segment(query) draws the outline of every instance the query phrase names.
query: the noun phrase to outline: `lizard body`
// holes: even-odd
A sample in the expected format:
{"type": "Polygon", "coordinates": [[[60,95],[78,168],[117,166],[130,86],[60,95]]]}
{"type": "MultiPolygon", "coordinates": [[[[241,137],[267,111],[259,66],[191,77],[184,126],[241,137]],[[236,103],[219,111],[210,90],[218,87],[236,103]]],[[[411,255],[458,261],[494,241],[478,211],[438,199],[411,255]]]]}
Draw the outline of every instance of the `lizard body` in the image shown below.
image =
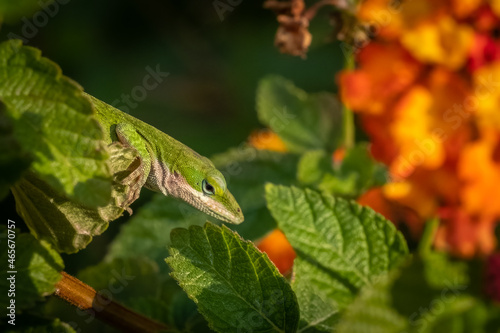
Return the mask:
{"type": "Polygon", "coordinates": [[[135,201],[138,197],[142,187],[181,199],[199,210],[223,221],[238,224],[242,222],[244,218],[239,205],[227,188],[225,178],[215,167],[209,159],[200,155],[190,148],[152,126],[93,97],[88,95],[95,107],[97,119],[105,131],[106,143],[111,144],[119,142],[126,147],[132,147],[137,151],[140,165],[125,179],[124,183],[130,186],[129,203],[135,201]]]}

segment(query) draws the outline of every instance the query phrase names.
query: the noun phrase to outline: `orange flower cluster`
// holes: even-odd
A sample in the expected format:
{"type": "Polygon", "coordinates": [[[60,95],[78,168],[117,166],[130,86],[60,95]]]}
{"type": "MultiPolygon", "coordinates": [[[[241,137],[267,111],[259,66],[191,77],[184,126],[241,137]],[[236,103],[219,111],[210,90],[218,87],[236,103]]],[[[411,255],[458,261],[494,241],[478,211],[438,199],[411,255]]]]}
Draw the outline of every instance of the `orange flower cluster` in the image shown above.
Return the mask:
{"type": "Polygon", "coordinates": [[[392,180],[379,192],[387,199],[412,209],[419,218],[408,220],[409,227],[415,234],[420,231],[425,220],[438,216],[442,221],[435,245],[462,256],[491,253],[495,247],[494,229],[500,215],[500,0],[495,0],[365,0],[359,7],[358,16],[361,21],[375,26],[375,39],[356,54],[358,66],[355,70],[341,72],[339,79],[342,101],[360,115],[362,125],[371,138],[373,156],[388,165],[392,180]]]}
{"type": "Polygon", "coordinates": [[[262,129],[264,130],[255,131],[251,134],[248,140],[250,145],[257,149],[262,150],[269,150],[279,152],[286,152],[287,149],[284,143],[279,136],[270,130],[266,129],[262,129]]]}
{"type": "Polygon", "coordinates": [[[274,264],[282,274],[286,274],[290,272],[293,266],[293,263],[296,256],[295,252],[283,233],[279,229],[275,229],[258,242],[257,245],[258,249],[267,254],[269,258],[274,264]]]}

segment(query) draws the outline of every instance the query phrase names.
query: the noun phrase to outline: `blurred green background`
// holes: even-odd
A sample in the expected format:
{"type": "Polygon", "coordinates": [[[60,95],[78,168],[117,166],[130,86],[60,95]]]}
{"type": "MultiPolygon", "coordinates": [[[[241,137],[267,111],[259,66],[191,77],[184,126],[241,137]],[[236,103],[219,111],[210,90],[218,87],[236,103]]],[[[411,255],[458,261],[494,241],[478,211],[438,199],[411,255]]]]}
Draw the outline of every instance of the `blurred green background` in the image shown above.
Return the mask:
{"type": "MultiPolygon", "coordinates": [[[[262,8],[262,1],[243,1],[220,19],[212,1],[99,0],[65,0],[66,4],[58,3],[58,12],[35,31],[26,44],[41,49],[42,54],[60,65],[64,74],[82,85],[87,92],[110,104],[142,83],[144,76],[148,74],[146,67],[158,68],[171,74],[155,89],[149,91],[146,98],[130,111],[132,115],[149,123],[169,134],[204,155],[208,156],[244,142],[251,131],[260,127],[255,110],[255,92],[259,79],[269,74],[279,74],[294,81],[296,85],[310,92],[325,90],[336,91],[335,75],[343,66],[343,55],[338,44],[331,42],[332,28],[329,23],[329,9],[321,10],[311,24],[311,32],[314,37],[307,59],[280,54],[273,44],[277,25],[275,14],[262,8]]],[[[125,216],[110,224],[109,230],[94,240],[86,250],[71,256],[71,261],[66,260],[68,273],[99,261],[104,255],[108,244],[129,216],[125,216]]],[[[0,30],[2,42],[13,34],[22,36],[28,22],[33,23],[33,14],[20,19],[5,23],[0,30]]],[[[11,197],[0,205],[8,218],[21,220],[15,213],[14,201],[11,197]]],[[[151,198],[151,191],[144,190],[139,201],[133,205],[134,211],[151,198]]],[[[33,9],[33,13],[41,9],[39,4],[33,9]]]]}

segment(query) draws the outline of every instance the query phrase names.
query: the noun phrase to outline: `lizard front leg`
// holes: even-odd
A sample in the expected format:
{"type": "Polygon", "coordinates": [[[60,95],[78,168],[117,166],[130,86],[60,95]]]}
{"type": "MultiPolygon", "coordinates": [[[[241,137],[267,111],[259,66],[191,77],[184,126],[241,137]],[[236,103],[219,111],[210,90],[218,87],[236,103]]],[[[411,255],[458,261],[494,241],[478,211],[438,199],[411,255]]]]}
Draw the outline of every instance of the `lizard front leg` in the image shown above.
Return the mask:
{"type": "Polygon", "coordinates": [[[133,125],[126,123],[118,123],[115,130],[119,141],[123,146],[132,148],[136,150],[138,154],[137,158],[129,166],[127,170],[129,173],[127,176],[120,180],[120,183],[129,187],[129,191],[123,204],[124,207],[127,207],[139,197],[141,189],[145,184],[151,169],[151,155],[148,149],[148,144],[140,134],[136,130],[133,125]]]}

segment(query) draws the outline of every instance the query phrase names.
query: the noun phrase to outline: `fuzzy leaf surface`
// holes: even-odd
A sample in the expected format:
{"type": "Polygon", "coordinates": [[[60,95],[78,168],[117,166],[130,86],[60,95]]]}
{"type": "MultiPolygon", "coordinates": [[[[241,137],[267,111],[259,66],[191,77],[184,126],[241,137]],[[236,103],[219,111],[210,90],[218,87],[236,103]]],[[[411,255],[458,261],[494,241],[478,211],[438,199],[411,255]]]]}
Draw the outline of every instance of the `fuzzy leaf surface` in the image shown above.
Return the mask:
{"type": "Polygon", "coordinates": [[[172,275],[191,298],[197,303],[199,311],[205,316],[211,328],[219,332],[237,332],[241,330],[249,330],[261,332],[295,332],[299,321],[299,311],[296,297],[290,286],[269,259],[250,242],[242,240],[239,235],[224,226],[220,227],[207,223],[204,227],[193,226],[188,229],[174,229],[171,234],[172,244],[170,250],[171,256],[166,259],[173,271],[172,275]]]}
{"type": "Polygon", "coordinates": [[[8,242],[8,235],[11,234],[13,229],[8,229],[2,228],[2,252],[0,255],[0,260],[6,264],[8,263],[13,265],[4,270],[0,283],[0,287],[4,292],[1,297],[1,305],[4,310],[9,305],[10,300],[15,299],[15,306],[17,311],[33,306],[36,301],[41,301],[46,296],[52,294],[55,290],[55,284],[60,280],[61,276],[60,272],[64,267],[62,259],[57,252],[53,250],[47,242],[36,240],[31,234],[25,233],[18,234],[19,230],[15,229],[16,237],[11,239],[16,243],[8,242]],[[8,292],[11,288],[11,282],[15,280],[14,286],[15,297],[8,297],[8,292]],[[15,260],[10,263],[8,250],[15,250],[15,260]],[[7,280],[14,275],[14,280],[7,280]],[[14,271],[18,273],[10,273],[7,271],[14,271]]]}
{"type": "Polygon", "coordinates": [[[266,199],[271,213],[276,220],[279,228],[283,231],[297,254],[295,265],[295,279],[301,283],[308,283],[312,291],[325,295],[336,302],[336,306],[341,310],[351,302],[361,287],[371,284],[380,276],[398,266],[408,253],[406,242],[401,234],[395,228],[393,224],[372,210],[356,203],[308,189],[268,184],[266,188],[266,199]]]}
{"type": "Polygon", "coordinates": [[[94,117],[94,109],[89,99],[84,95],[81,86],[61,74],[61,70],[57,65],[46,58],[41,57],[40,51],[31,47],[23,46],[18,39],[0,43],[0,98],[5,105],[7,113],[12,119],[14,135],[23,149],[33,157],[32,170],[45,182],[57,191],[66,195],[77,203],[89,207],[106,206],[111,199],[111,171],[107,163],[109,154],[103,140],[104,134],[100,125],[94,117]]]}

